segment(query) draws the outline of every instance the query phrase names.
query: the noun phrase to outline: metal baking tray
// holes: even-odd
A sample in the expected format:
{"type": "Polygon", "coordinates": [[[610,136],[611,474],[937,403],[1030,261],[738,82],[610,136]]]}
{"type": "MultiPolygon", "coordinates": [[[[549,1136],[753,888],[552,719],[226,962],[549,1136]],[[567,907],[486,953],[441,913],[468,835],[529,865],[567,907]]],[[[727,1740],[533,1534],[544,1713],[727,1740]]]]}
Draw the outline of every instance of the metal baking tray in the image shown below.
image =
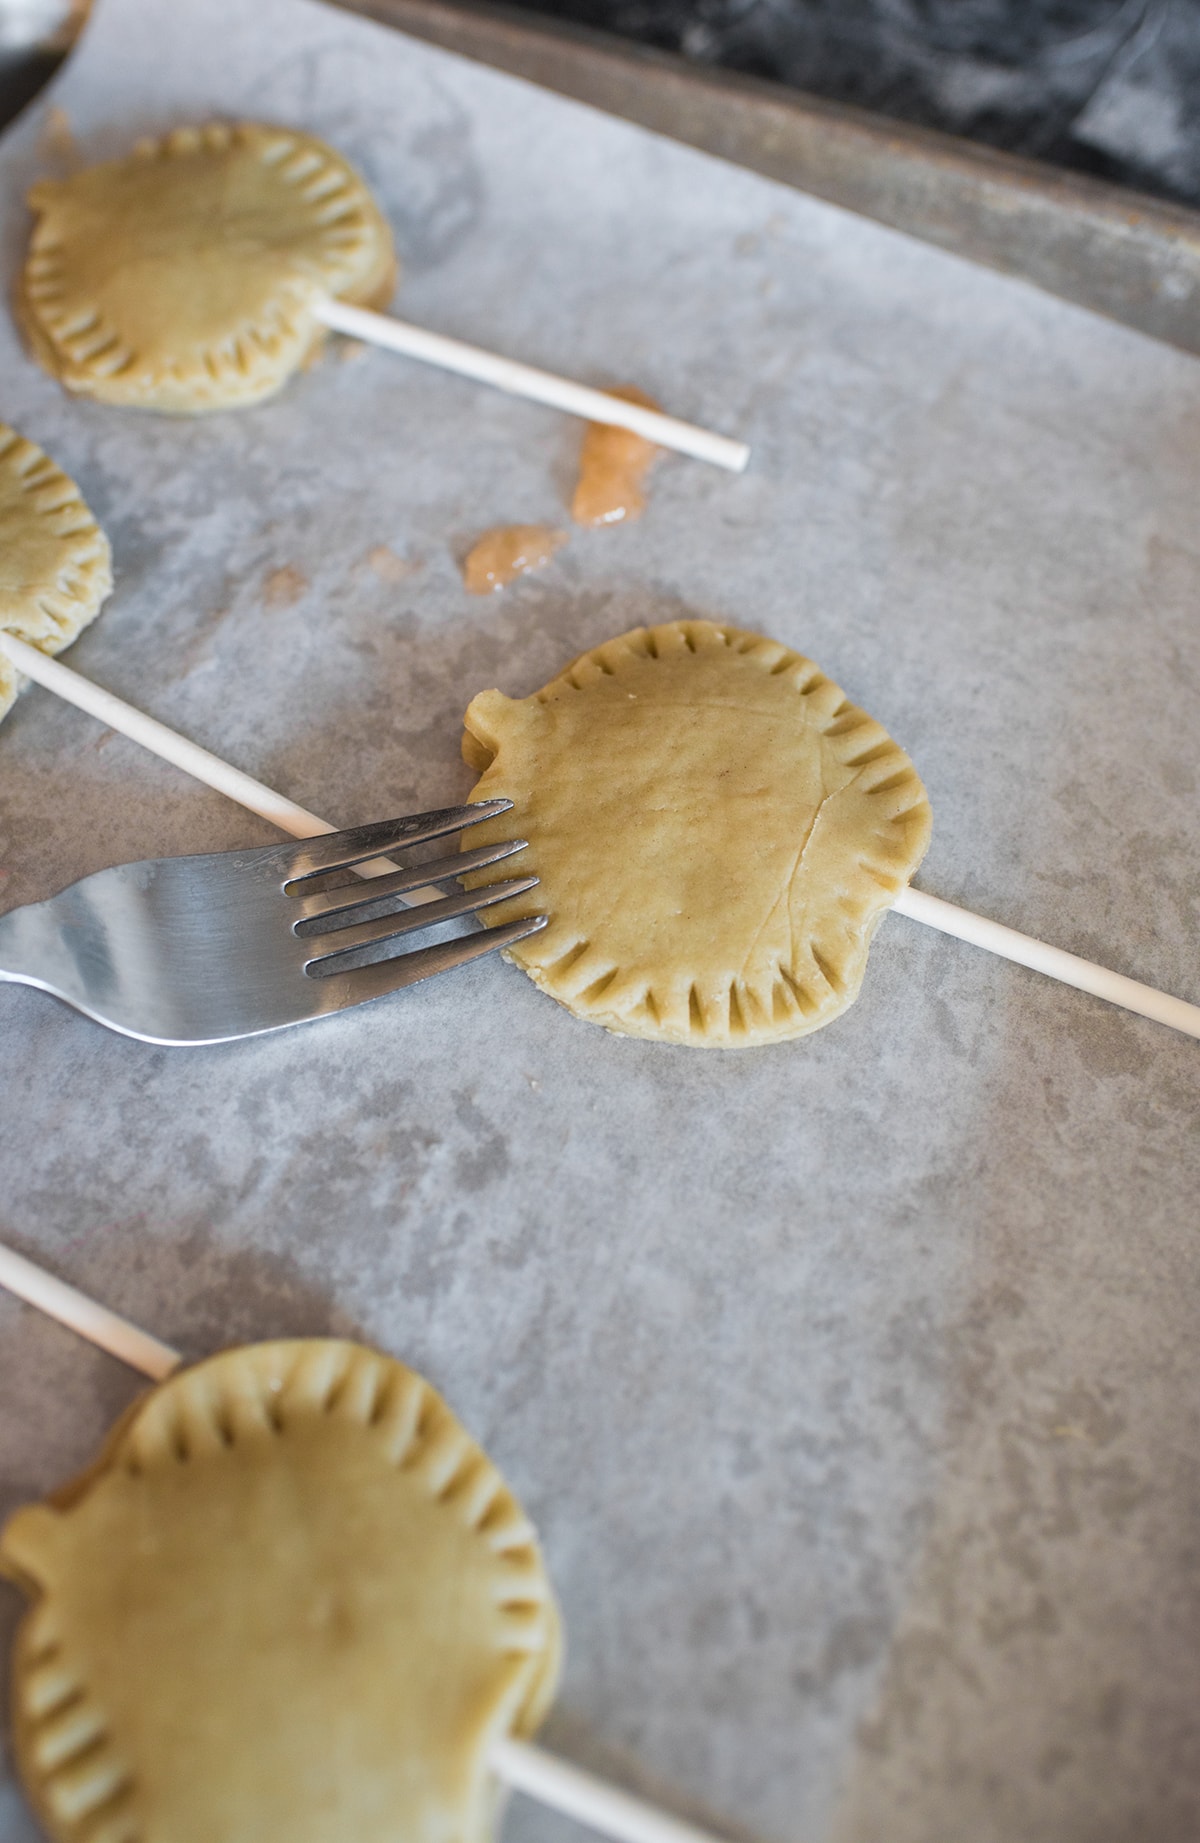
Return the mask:
{"type": "Polygon", "coordinates": [[[510,8],[433,0],[334,0],[339,5],[671,137],[1025,281],[1186,351],[1200,353],[1200,214],[1115,185],[736,73],[692,65],[676,56],[510,8]]]}

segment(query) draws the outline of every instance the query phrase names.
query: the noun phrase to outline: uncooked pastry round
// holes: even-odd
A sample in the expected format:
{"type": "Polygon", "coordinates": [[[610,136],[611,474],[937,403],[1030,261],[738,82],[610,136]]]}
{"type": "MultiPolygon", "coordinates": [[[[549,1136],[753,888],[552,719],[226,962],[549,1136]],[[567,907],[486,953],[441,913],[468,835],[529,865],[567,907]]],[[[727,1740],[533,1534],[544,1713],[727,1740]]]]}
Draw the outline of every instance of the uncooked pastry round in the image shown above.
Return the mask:
{"type": "MultiPolygon", "coordinates": [[[[764,637],[704,621],[680,621],[627,633],[584,655],[542,690],[516,702],[493,689],[474,698],[465,716],[464,757],[482,773],[471,799],[508,798],[515,811],[470,829],[470,847],[521,832],[529,841],[521,866],[541,879],[532,891],[482,912],[488,926],[545,910],[550,924],[508,953],[540,987],[579,1016],[622,1034],[706,1047],[743,1047],[806,1035],[841,1014],[858,994],[874,929],[927,850],[932,818],[923,786],[905,752],[809,660],[764,637]]],[[[466,879],[473,888],[496,879],[491,868],[466,879]]]]}
{"type": "MultiPolygon", "coordinates": [[[[66,648],[95,617],[112,588],[110,545],[73,482],[39,447],[0,423],[0,628],[52,655],[66,648]]],[[[0,654],[0,719],[9,711],[24,681],[0,654]]]]}
{"type": "Polygon", "coordinates": [[[212,1843],[221,1838],[287,1843],[483,1843],[494,1819],[495,1785],[487,1761],[497,1737],[535,1729],[554,1691],[559,1661],[559,1620],[533,1530],[493,1466],[429,1385],[399,1362],[348,1342],[314,1339],[236,1348],[173,1376],[139,1403],[116,1428],[96,1465],[49,1504],[18,1510],[0,1537],[0,1567],[35,1599],[17,1634],[13,1688],[14,1741],[20,1774],[48,1834],[62,1843],[138,1838],[148,1843],[212,1843]]]}
{"type": "Polygon", "coordinates": [[[33,186],[28,199],[37,219],[17,299],[19,317],[35,356],[68,390],[116,404],[174,412],[209,411],[256,401],[275,393],[326,336],[311,310],[314,302],[334,296],[359,305],[385,305],[395,282],[396,266],[390,229],[360,177],[339,154],[314,137],[270,126],[219,123],[173,131],[161,140],[141,142],[131,155],[33,186]]]}

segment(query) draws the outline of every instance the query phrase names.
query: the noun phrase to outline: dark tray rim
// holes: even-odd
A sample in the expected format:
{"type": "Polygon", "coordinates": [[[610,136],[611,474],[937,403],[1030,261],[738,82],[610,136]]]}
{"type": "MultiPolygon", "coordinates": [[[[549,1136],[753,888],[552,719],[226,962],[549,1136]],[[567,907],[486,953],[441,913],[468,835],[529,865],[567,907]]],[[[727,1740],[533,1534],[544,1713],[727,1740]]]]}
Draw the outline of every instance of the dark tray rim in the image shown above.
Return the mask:
{"type": "Polygon", "coordinates": [[[334,0],[346,9],[661,133],[1026,282],[1190,353],[1200,354],[1200,214],[1116,185],[734,72],[692,65],[680,57],[569,23],[474,0],[334,0]]]}

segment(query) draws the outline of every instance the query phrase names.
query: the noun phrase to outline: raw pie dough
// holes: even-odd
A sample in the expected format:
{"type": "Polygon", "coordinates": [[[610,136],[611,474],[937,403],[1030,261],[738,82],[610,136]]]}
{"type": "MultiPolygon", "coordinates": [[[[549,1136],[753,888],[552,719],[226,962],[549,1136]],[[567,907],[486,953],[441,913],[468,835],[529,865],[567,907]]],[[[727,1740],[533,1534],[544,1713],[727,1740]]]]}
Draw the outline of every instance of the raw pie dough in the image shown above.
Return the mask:
{"type": "MultiPolygon", "coordinates": [[[[904,751],[811,662],[770,639],[706,621],[682,621],[626,633],[578,659],[541,691],[517,702],[492,689],[474,698],[465,716],[464,758],[482,773],[471,799],[509,798],[516,811],[470,829],[471,847],[520,832],[530,841],[521,866],[542,880],[534,890],[482,912],[488,926],[545,910],[550,924],[508,953],[538,985],[574,1012],[619,1033],[701,1046],[741,1047],[805,1035],[834,1019],[858,994],[874,928],[921,861],[930,838],[931,814],[922,784],[904,751]]],[[[496,879],[491,869],[465,879],[473,888],[496,879]]]]}
{"type": "Polygon", "coordinates": [[[33,186],[28,198],[37,220],[17,298],[18,315],[36,358],[70,390],[114,403],[175,412],[199,412],[257,401],[274,393],[326,336],[310,311],[313,301],[334,296],[356,304],[383,305],[394,287],[396,266],[390,230],[359,175],[335,151],[310,135],[252,124],[210,124],[141,143],[130,156],[33,186]]]}
{"type": "Polygon", "coordinates": [[[494,1818],[495,1786],[485,1762],[496,1738],[535,1729],[556,1687],[560,1645],[558,1617],[533,1530],[495,1469],[429,1385],[399,1362],[348,1342],[312,1339],[236,1348],[169,1378],[123,1418],[94,1467],[49,1504],[19,1510],[0,1536],[0,1567],[36,1600],[17,1632],[12,1703],[20,1773],[43,1824],[60,1843],[483,1843],[494,1818]]]}
{"type": "MultiPolygon", "coordinates": [[[[0,627],[51,655],[65,649],[93,619],[113,587],[109,544],[74,484],[41,449],[0,423],[0,627]]],[[[7,714],[24,682],[0,653],[0,719],[7,714]]]]}

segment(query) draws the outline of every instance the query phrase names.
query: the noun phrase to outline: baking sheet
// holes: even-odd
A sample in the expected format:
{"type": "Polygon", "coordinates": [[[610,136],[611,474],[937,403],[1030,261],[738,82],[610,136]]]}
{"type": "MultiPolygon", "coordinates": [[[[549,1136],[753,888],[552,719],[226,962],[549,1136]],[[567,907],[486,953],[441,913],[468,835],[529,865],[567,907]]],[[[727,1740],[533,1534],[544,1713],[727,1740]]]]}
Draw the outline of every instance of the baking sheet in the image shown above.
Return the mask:
{"type": "MultiPolygon", "coordinates": [[[[194,1355],[242,1337],[331,1329],[379,1342],[426,1371],[500,1463],[540,1526],[567,1617],[571,1656],[548,1742],[739,1836],[849,1842],[1194,1835],[1200,1818],[1196,1275],[1198,1046],[894,917],[879,931],[860,1002],[812,1040],[755,1052],[693,1053],[611,1038],[570,1018],[513,969],[488,963],[305,1032],[190,1053],[122,1041],[26,989],[0,987],[0,1234],[194,1355]]],[[[580,434],[566,419],[382,354],[333,355],[261,409],[178,423],[67,401],[0,324],[0,411],[71,471],[114,541],[118,591],[71,656],[77,667],[339,824],[461,798],[460,713],[480,687],[528,693],[574,653],[636,622],[696,614],[754,626],[810,654],[913,753],[936,814],[923,886],[1194,999],[1197,993],[1200,369],[1180,353],[693,151],[304,0],[103,0],[75,60],[0,150],[0,250],[11,283],[48,108],[65,108],[89,159],[190,116],[247,114],[313,128],[361,163],[398,230],[408,317],[596,382],[637,381],[678,413],[749,438],[755,459],[742,480],[670,459],[640,527],[577,534],[552,569],[487,602],[464,596],[458,565],[474,534],[496,521],[564,522],[580,434]]],[[[0,903],[29,902],[110,861],[265,842],[268,828],[36,691],[0,729],[0,903]]],[[[43,1491],[84,1460],[137,1383],[113,1363],[0,1296],[0,1509],[43,1491]]],[[[552,1843],[571,1827],[514,1800],[507,1843],[552,1843]]],[[[9,1783],[0,1793],[4,1843],[36,1835],[9,1783]]]]}

